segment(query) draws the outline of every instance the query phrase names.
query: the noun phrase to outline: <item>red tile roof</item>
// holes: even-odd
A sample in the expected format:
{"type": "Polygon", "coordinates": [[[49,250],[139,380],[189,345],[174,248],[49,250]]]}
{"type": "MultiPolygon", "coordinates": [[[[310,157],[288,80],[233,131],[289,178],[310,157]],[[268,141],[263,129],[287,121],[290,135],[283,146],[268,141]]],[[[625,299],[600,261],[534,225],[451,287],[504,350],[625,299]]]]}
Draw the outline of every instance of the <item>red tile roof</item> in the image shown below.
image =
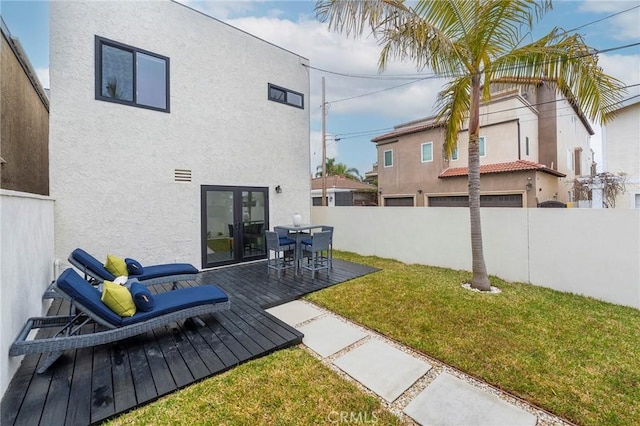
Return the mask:
{"type": "MultiPolygon", "coordinates": [[[[347,189],[354,190],[376,190],[376,186],[372,185],[362,182],[340,176],[327,176],[326,181],[326,187],[329,188],[347,189]]],[[[322,189],[322,178],[313,178],[311,184],[311,189],[322,189]]]]}
{"type": "MultiPolygon", "coordinates": [[[[549,168],[542,164],[524,160],[518,160],[513,162],[498,163],[481,165],[480,168],[480,174],[499,173],[507,172],[526,171],[532,170],[545,172],[560,177],[566,177],[566,175],[555,170],[549,168]]],[[[460,167],[456,168],[449,168],[443,171],[439,176],[441,178],[464,176],[468,175],[468,167],[460,167]]]]}

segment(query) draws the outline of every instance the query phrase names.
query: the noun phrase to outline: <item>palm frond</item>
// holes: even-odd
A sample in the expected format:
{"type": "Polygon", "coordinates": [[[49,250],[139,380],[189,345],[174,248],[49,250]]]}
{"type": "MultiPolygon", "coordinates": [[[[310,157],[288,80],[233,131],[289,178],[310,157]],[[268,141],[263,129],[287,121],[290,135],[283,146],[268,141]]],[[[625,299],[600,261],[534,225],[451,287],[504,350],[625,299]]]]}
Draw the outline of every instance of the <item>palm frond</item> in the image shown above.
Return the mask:
{"type": "Polygon", "coordinates": [[[501,57],[494,60],[487,72],[489,81],[536,82],[548,82],[555,86],[559,92],[576,105],[588,118],[603,124],[610,112],[614,110],[625,94],[624,83],[617,79],[606,74],[598,64],[597,54],[585,44],[581,36],[577,34],[570,35],[557,28],[539,40],[516,49],[501,57]]]}
{"type": "Polygon", "coordinates": [[[362,35],[365,30],[370,29],[374,34],[378,31],[383,29],[385,25],[410,13],[409,9],[404,4],[404,0],[353,1],[335,0],[318,0],[315,7],[316,17],[322,22],[328,22],[329,29],[336,32],[342,32],[349,36],[353,35],[355,37],[362,35]]]}
{"type": "Polygon", "coordinates": [[[470,107],[470,94],[471,80],[468,76],[464,76],[452,81],[439,93],[436,108],[436,121],[440,123],[444,123],[446,128],[444,148],[445,154],[449,159],[457,144],[458,134],[459,130],[463,127],[469,115],[470,107]]]}

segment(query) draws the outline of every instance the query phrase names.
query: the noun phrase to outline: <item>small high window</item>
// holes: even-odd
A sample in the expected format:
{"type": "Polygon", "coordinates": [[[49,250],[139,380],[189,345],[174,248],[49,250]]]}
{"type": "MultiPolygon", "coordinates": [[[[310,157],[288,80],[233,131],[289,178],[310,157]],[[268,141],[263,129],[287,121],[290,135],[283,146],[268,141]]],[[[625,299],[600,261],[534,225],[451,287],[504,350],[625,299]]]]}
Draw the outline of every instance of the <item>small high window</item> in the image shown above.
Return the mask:
{"type": "Polygon", "coordinates": [[[95,99],[166,112],[169,112],[169,58],[97,36],[95,36],[95,99]]]}
{"type": "Polygon", "coordinates": [[[300,93],[294,91],[270,84],[268,86],[268,99],[277,102],[286,104],[303,109],[304,109],[304,95],[300,93]]]}
{"type": "Polygon", "coordinates": [[[451,156],[451,160],[453,161],[458,160],[458,149],[457,145],[456,145],[453,150],[451,156]]]}
{"type": "Polygon", "coordinates": [[[383,165],[384,163],[384,167],[392,167],[393,165],[393,151],[391,150],[385,150],[383,154],[384,160],[383,165]]]}
{"type": "Polygon", "coordinates": [[[431,142],[426,142],[428,143],[423,143],[421,146],[421,152],[422,162],[432,162],[433,160],[433,143],[431,142]]]}
{"type": "Polygon", "coordinates": [[[480,136],[479,139],[479,156],[482,157],[486,156],[486,140],[485,136],[480,136]]]}

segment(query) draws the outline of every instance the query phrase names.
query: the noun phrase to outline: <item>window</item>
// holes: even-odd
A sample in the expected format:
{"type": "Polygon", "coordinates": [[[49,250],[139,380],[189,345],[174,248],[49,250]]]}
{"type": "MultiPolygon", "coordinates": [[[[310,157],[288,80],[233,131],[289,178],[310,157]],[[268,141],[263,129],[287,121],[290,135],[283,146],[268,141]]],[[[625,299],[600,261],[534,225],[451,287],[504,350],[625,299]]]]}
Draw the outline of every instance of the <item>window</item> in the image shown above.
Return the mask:
{"type": "Polygon", "coordinates": [[[582,152],[582,148],[575,148],[574,153],[574,164],[575,174],[578,176],[582,175],[581,174],[581,170],[582,160],[581,156],[582,152]]]}
{"type": "Polygon", "coordinates": [[[640,193],[636,193],[634,196],[635,205],[634,208],[639,209],[640,209],[640,193]]]}
{"type": "Polygon", "coordinates": [[[427,143],[423,143],[421,146],[421,154],[422,162],[432,162],[433,160],[433,145],[432,141],[427,143]]]}
{"type": "Polygon", "coordinates": [[[384,162],[384,167],[392,167],[393,165],[393,151],[391,150],[387,150],[383,152],[384,162]]]}
{"type": "Polygon", "coordinates": [[[268,87],[268,99],[277,102],[286,104],[300,108],[304,109],[303,94],[298,93],[284,88],[269,84],[268,87]]]}
{"type": "Polygon", "coordinates": [[[453,150],[451,156],[451,160],[454,161],[458,160],[458,149],[457,145],[456,145],[453,150]]]}
{"type": "Polygon", "coordinates": [[[479,139],[479,156],[482,157],[486,156],[486,140],[485,136],[480,136],[479,139]]]}
{"type": "Polygon", "coordinates": [[[169,58],[96,36],[95,41],[96,54],[95,59],[95,99],[166,112],[170,112],[169,103],[169,58]]]}
{"type": "Polygon", "coordinates": [[[527,156],[530,155],[529,142],[529,138],[528,135],[525,139],[525,153],[527,156]]]}

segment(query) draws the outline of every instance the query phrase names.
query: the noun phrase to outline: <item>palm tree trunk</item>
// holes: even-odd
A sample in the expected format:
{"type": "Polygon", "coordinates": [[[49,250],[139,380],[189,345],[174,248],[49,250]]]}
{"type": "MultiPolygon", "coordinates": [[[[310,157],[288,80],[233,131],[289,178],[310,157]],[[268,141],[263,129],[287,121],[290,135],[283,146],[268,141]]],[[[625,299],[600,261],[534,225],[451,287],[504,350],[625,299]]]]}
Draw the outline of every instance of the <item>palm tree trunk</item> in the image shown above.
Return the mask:
{"type": "Polygon", "coordinates": [[[471,287],[484,291],[490,291],[490,285],[484,259],[482,237],[480,211],[480,169],[479,146],[479,134],[480,78],[477,74],[471,77],[471,97],[469,127],[469,146],[468,150],[469,162],[469,174],[468,172],[469,186],[470,226],[471,236],[472,262],[473,279],[472,277],[471,287]]]}

